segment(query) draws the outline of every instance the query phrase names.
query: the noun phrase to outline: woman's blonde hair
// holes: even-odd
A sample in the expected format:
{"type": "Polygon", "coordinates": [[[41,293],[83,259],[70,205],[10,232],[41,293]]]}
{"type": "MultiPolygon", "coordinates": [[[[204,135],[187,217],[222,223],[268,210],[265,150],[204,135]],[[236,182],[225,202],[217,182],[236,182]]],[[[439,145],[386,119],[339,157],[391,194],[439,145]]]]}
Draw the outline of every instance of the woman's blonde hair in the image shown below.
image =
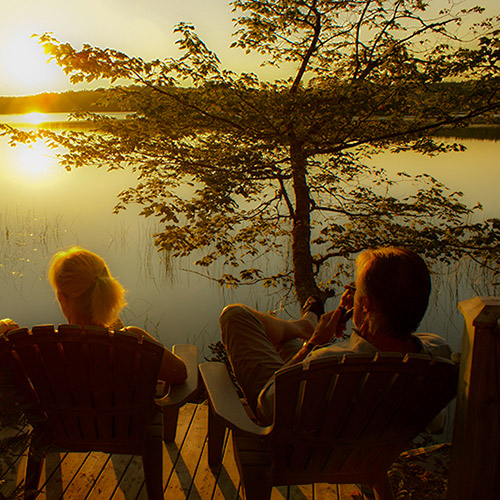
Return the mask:
{"type": "Polygon", "coordinates": [[[404,338],[416,330],[425,313],[428,303],[431,287],[431,282],[428,269],[422,258],[414,252],[404,248],[392,247],[364,250],[356,259],[357,289],[361,296],[369,297],[374,306],[369,318],[370,328],[374,331],[382,328],[390,335],[404,338]]]}
{"type": "Polygon", "coordinates": [[[101,257],[94,253],[78,246],[74,246],[68,250],[56,253],[52,258],[48,274],[49,281],[66,316],[70,316],[72,322],[79,324],[89,324],[109,327],[117,320],[120,312],[126,304],[124,288],[111,274],[107,265],[101,257]]]}

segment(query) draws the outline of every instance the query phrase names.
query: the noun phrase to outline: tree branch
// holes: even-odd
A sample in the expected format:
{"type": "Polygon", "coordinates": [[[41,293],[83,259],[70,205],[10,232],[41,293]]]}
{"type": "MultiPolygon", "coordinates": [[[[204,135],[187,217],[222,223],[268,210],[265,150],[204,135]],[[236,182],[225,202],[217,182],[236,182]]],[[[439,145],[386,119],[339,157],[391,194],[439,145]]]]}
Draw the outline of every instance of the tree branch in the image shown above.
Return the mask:
{"type": "Polygon", "coordinates": [[[313,0],[312,5],[310,9],[315,15],[314,33],[309,47],[302,61],[301,65],[292,85],[290,89],[290,94],[295,94],[298,89],[304,74],[308,66],[310,59],[316,48],[321,30],[321,17],[316,7],[317,0],[313,0]]]}
{"type": "Polygon", "coordinates": [[[355,48],[355,58],[356,64],[353,79],[356,79],[360,66],[359,55],[360,33],[362,23],[371,2],[371,0],[367,0],[364,8],[359,20],[356,24],[355,48]]]}
{"type": "Polygon", "coordinates": [[[293,219],[295,215],[294,216],[295,213],[293,205],[289,197],[285,186],[283,181],[283,177],[280,175],[278,178],[281,190],[281,194],[282,194],[288,209],[291,218],[293,219]]]}

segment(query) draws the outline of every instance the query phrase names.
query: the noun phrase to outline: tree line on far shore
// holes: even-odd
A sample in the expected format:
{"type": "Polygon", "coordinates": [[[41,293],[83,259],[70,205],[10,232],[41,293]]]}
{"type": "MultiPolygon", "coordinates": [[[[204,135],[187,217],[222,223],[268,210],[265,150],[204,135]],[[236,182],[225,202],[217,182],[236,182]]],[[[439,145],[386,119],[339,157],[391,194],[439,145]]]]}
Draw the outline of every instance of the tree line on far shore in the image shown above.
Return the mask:
{"type": "Polygon", "coordinates": [[[106,95],[108,91],[105,89],[99,89],[95,90],[90,90],[59,92],[48,92],[27,96],[0,96],[0,114],[21,114],[33,112],[50,113],[68,113],[80,111],[123,111],[116,104],[106,103],[106,95]]]}
{"type": "MultiPolygon", "coordinates": [[[[88,90],[56,92],[46,92],[34,95],[24,96],[0,96],[0,114],[20,114],[33,112],[48,113],[98,112],[107,111],[111,112],[130,111],[138,111],[130,105],[130,101],[116,100],[115,89],[98,88],[100,89],[88,90]]],[[[469,82],[448,82],[430,86],[428,93],[442,91],[445,87],[456,95],[464,95],[468,92],[469,82]]],[[[384,117],[385,111],[382,105],[379,110],[379,115],[384,117]]],[[[484,124],[484,120],[480,117],[475,120],[477,124],[484,124]]],[[[423,95],[414,95],[416,101],[423,100],[423,95]]],[[[134,85],[124,88],[124,90],[134,90],[134,85]]],[[[185,92],[192,93],[193,89],[187,88],[185,92]]],[[[203,94],[203,88],[194,91],[203,94]]],[[[495,124],[500,126],[500,116],[495,124]]],[[[458,135],[451,133],[451,137],[460,137],[458,135]]],[[[487,125],[492,125],[490,120],[487,125]]]]}

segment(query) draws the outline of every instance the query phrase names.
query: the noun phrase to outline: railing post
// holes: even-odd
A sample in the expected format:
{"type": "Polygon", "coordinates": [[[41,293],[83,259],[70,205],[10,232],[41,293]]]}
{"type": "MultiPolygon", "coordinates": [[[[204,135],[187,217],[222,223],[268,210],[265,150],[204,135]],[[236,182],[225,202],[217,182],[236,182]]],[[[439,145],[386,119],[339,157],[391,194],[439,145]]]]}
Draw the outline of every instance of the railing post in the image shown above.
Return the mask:
{"type": "Polygon", "coordinates": [[[461,359],[453,437],[452,455],[448,485],[448,500],[492,499],[500,499],[500,297],[476,297],[459,303],[459,308],[465,318],[465,325],[462,343],[461,359]]]}

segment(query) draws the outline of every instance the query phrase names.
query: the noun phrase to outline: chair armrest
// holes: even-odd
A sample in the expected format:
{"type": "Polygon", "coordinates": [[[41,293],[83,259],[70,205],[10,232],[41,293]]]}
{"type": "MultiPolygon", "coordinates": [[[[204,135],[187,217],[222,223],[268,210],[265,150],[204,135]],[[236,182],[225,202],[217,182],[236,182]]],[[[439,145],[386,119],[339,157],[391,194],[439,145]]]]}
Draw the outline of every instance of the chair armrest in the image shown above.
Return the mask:
{"type": "Polygon", "coordinates": [[[172,352],[184,361],[187,369],[187,377],[184,382],[177,384],[171,384],[169,391],[164,397],[156,399],[156,403],[160,406],[179,406],[188,401],[198,389],[198,351],[197,347],[191,344],[177,344],[172,347],[172,352]]]}
{"type": "Polygon", "coordinates": [[[252,436],[265,436],[271,432],[273,426],[263,427],[258,425],[250,419],[240,399],[224,363],[218,362],[206,362],[199,365],[199,369],[206,388],[210,406],[215,415],[219,418],[230,428],[252,436]]]}

